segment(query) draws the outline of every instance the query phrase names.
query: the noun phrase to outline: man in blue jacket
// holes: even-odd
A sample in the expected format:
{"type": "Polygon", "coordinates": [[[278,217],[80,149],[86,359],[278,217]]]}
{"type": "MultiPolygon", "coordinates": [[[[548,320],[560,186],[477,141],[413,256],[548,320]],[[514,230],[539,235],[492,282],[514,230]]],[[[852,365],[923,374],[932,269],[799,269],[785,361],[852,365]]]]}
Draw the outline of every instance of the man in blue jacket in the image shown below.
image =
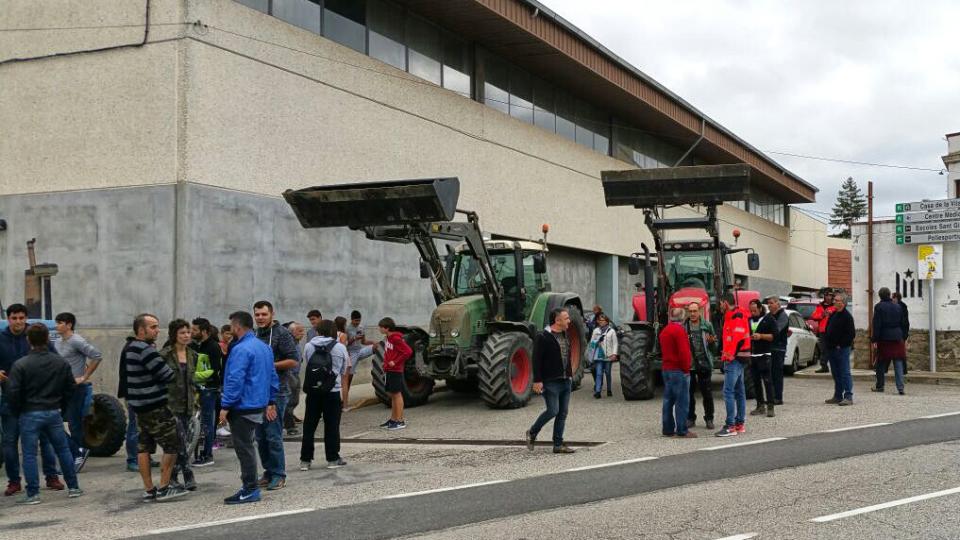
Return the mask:
{"type": "Polygon", "coordinates": [[[260,501],[260,491],[258,486],[257,453],[255,442],[256,429],[265,420],[271,422],[276,421],[278,413],[275,401],[280,388],[279,378],[274,367],[274,354],[270,347],[258,339],[253,331],[253,318],[250,313],[239,311],[230,315],[231,329],[235,338],[225,368],[221,405],[220,424],[229,422],[235,451],[241,466],[242,487],[236,494],[223,500],[227,504],[240,504],[260,501]]]}

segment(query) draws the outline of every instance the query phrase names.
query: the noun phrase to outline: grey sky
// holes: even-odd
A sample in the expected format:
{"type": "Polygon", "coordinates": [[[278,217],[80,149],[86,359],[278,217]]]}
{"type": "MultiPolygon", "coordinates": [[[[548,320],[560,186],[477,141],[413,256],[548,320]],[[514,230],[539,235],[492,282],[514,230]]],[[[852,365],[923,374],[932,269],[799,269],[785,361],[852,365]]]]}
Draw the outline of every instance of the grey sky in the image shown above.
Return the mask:
{"type": "MultiPolygon", "coordinates": [[[[694,0],[675,2],[636,0],[544,0],[544,4],[759,149],[873,162],[941,169],[946,147],[943,134],[960,131],[960,1],[805,0],[801,2],[694,0]]],[[[933,172],[904,171],[809,160],[770,154],[777,161],[821,189],[813,209],[830,212],[841,180],[853,175],[866,193],[866,180],[874,180],[876,215],[891,215],[895,201],[946,198],[946,177],[933,172]]]]}

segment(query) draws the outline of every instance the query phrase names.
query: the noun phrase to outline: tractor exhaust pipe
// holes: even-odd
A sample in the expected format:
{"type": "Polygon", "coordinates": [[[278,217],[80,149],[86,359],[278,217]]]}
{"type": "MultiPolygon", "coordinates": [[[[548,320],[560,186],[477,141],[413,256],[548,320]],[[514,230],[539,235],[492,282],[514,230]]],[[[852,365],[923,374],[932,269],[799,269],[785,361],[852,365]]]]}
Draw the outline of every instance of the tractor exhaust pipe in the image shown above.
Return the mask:
{"type": "Polygon", "coordinates": [[[654,319],[654,296],[653,271],[650,259],[650,252],[648,247],[642,242],[641,247],[644,253],[644,282],[646,310],[646,320],[652,322],[654,319]]]}

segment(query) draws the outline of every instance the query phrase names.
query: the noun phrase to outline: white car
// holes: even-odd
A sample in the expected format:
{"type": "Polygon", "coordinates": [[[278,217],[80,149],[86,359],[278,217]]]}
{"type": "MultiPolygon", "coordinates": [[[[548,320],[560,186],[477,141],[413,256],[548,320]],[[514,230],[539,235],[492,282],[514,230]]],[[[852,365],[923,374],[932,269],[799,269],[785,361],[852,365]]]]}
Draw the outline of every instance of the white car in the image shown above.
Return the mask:
{"type": "Polygon", "coordinates": [[[790,374],[818,362],[818,352],[817,337],[810,331],[803,318],[797,311],[786,310],[788,317],[788,339],[786,353],[784,361],[784,373],[790,374]]]}

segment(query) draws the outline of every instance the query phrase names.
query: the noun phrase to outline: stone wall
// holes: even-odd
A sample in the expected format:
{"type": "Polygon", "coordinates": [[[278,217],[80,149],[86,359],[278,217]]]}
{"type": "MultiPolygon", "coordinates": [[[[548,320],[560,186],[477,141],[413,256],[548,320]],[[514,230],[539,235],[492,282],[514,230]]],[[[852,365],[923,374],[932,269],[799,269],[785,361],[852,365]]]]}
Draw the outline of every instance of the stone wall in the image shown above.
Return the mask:
{"type": "MultiPolygon", "coordinates": [[[[938,331],[936,336],[937,342],[937,372],[960,372],[960,331],[938,331]]],[[[907,350],[908,369],[926,372],[929,368],[929,333],[925,330],[911,330],[907,350]]],[[[869,354],[868,350],[869,342],[866,330],[858,330],[855,345],[855,353],[854,368],[869,369],[869,354]]]]}

